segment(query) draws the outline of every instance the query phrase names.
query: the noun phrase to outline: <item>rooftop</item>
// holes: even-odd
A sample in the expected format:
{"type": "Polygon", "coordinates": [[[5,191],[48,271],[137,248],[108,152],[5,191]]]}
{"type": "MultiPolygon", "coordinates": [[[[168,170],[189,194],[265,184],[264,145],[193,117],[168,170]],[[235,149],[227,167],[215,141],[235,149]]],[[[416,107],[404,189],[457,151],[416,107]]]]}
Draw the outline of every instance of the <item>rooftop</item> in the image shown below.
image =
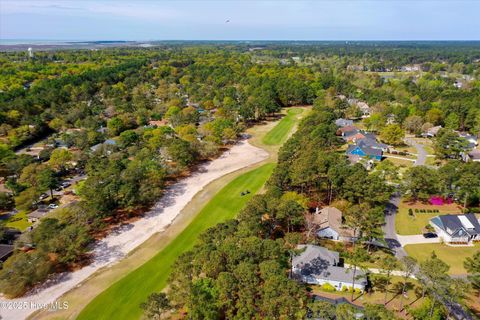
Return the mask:
{"type": "MultiPolygon", "coordinates": [[[[331,251],[323,247],[312,245],[300,245],[296,248],[306,248],[306,250],[299,255],[293,258],[292,266],[295,268],[295,274],[303,276],[312,276],[318,278],[335,281],[349,283],[353,283],[353,272],[347,269],[334,265],[338,263],[339,256],[338,252],[331,251]]],[[[355,282],[366,284],[365,273],[359,269],[357,270],[355,278],[361,278],[355,282]]]]}
{"type": "Polygon", "coordinates": [[[13,253],[14,246],[13,245],[1,244],[0,245],[0,260],[2,260],[7,257],[12,253],[13,253]]]}
{"type": "Polygon", "coordinates": [[[297,267],[303,266],[310,263],[316,259],[320,258],[325,261],[326,264],[331,265],[336,265],[339,261],[339,253],[337,252],[331,251],[323,247],[318,246],[314,245],[298,245],[296,249],[306,249],[298,255],[292,258],[292,266],[297,267]]]}
{"type": "Polygon", "coordinates": [[[471,235],[475,235],[480,234],[480,223],[472,212],[468,214],[460,215],[452,215],[448,214],[446,215],[442,215],[432,218],[430,221],[446,232],[450,235],[462,236],[467,234],[471,236],[471,235]]]}
{"type": "Polygon", "coordinates": [[[347,149],[347,154],[349,154],[355,150],[355,149],[360,148],[366,155],[371,156],[380,156],[381,158],[382,154],[383,154],[381,149],[373,148],[368,146],[362,145],[349,145],[347,149]]]}
{"type": "Polygon", "coordinates": [[[322,229],[329,227],[336,231],[339,235],[347,237],[354,237],[355,233],[353,229],[344,226],[342,222],[342,218],[343,214],[340,210],[334,207],[325,207],[319,211],[319,213],[314,215],[314,222],[322,229]]]}

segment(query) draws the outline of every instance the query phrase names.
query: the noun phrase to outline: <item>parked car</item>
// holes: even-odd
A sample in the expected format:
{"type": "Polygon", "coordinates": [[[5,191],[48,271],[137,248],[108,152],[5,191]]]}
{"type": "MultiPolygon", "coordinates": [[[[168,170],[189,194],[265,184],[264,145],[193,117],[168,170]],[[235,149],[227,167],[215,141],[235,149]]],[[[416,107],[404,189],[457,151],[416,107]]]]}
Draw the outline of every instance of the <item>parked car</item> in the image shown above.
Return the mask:
{"type": "Polygon", "coordinates": [[[62,182],[61,185],[63,188],[66,188],[70,186],[72,184],[68,182],[62,182]]]}
{"type": "Polygon", "coordinates": [[[55,209],[59,207],[57,204],[49,204],[48,207],[50,209],[55,209]]]}
{"type": "Polygon", "coordinates": [[[424,238],[436,238],[439,236],[435,233],[431,232],[428,232],[423,234],[424,238]]]}
{"type": "Polygon", "coordinates": [[[46,193],[42,193],[39,198],[39,200],[42,200],[48,198],[48,195],[46,193]]]}

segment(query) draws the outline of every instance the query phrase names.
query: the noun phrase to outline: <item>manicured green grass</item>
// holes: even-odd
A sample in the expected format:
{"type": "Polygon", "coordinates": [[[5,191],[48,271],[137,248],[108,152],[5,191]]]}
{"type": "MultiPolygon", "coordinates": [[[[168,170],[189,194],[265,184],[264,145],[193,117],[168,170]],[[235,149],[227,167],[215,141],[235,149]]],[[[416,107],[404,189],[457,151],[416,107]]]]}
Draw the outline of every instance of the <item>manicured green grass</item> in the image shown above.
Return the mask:
{"type": "Polygon", "coordinates": [[[404,248],[408,254],[421,262],[429,258],[433,250],[439,258],[450,266],[449,273],[455,275],[467,273],[463,267],[463,263],[467,257],[471,257],[476,252],[480,250],[480,244],[471,247],[463,246],[453,247],[438,243],[432,244],[424,244],[406,245],[404,248]]]}
{"type": "Polygon", "coordinates": [[[78,319],[92,319],[96,320],[107,319],[139,319],[142,315],[142,311],[139,307],[140,303],[144,302],[151,293],[160,291],[165,287],[173,263],[180,254],[192,248],[199,234],[218,223],[235,217],[251,197],[260,190],[270,175],[274,167],[274,163],[269,163],[241,175],[228,184],[207,204],[187,227],[171,243],[145,264],[128,274],[99,295],[80,313],[78,319]],[[248,189],[251,193],[241,197],[240,192],[248,189]]]}
{"type": "Polygon", "coordinates": [[[262,140],[263,143],[267,145],[279,145],[283,143],[287,138],[289,133],[295,124],[297,115],[303,112],[303,109],[299,108],[292,108],[288,110],[286,115],[273,129],[268,132],[262,140]]]}
{"type": "MultiPolygon", "coordinates": [[[[370,292],[361,294],[355,293],[355,303],[360,305],[371,304],[383,304],[384,302],[385,290],[383,285],[379,287],[380,282],[375,281],[375,275],[371,275],[372,288],[370,288],[370,292]]],[[[401,303],[401,295],[397,293],[403,285],[403,278],[398,276],[392,276],[390,284],[388,288],[387,299],[388,302],[386,307],[391,310],[399,310],[401,303]]],[[[404,305],[416,305],[421,302],[418,301],[415,293],[415,288],[418,287],[418,282],[414,279],[408,279],[407,284],[406,297],[403,301],[404,305]]],[[[319,285],[312,285],[313,292],[322,296],[333,298],[343,297],[350,300],[351,296],[350,292],[343,291],[325,292],[319,285]]]]}
{"type": "Polygon", "coordinates": [[[22,211],[10,217],[6,220],[4,225],[7,227],[19,229],[21,231],[23,231],[33,224],[28,221],[27,213],[26,211],[22,211]]]}
{"type": "Polygon", "coordinates": [[[422,233],[425,226],[429,224],[430,219],[436,216],[444,214],[448,214],[461,213],[461,209],[460,209],[454,204],[439,206],[435,206],[419,203],[411,204],[401,201],[398,212],[395,218],[395,224],[396,232],[401,235],[413,235],[422,233]],[[437,210],[440,212],[434,213],[416,213],[414,209],[437,210]],[[412,208],[414,215],[410,216],[408,213],[408,208],[412,208]]]}

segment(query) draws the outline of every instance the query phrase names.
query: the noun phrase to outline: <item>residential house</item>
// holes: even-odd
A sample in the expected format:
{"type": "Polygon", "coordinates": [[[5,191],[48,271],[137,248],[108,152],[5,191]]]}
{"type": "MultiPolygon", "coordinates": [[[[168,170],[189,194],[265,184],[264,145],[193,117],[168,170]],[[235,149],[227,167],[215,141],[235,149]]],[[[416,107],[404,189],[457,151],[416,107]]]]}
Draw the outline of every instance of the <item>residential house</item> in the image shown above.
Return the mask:
{"type": "Polygon", "coordinates": [[[470,214],[456,215],[442,215],[431,218],[430,223],[434,228],[440,239],[447,243],[456,244],[470,244],[474,241],[480,241],[480,224],[474,213],[468,213],[470,214]]]}
{"type": "Polygon", "coordinates": [[[408,65],[402,66],[400,70],[404,72],[411,72],[420,71],[421,69],[421,65],[417,64],[413,64],[415,65],[408,65]]]}
{"type": "Polygon", "coordinates": [[[478,144],[478,140],[477,136],[464,132],[460,132],[458,133],[459,137],[464,138],[468,143],[468,149],[472,149],[476,147],[478,144]]]}
{"type": "Polygon", "coordinates": [[[0,260],[1,262],[5,262],[13,253],[14,249],[14,246],[13,245],[5,244],[0,244],[0,260]]]}
{"type": "Polygon", "coordinates": [[[365,118],[369,117],[371,114],[371,109],[367,103],[365,102],[358,102],[357,105],[358,109],[359,108],[363,115],[362,117],[365,118]]]}
{"type": "Polygon", "coordinates": [[[101,126],[100,128],[96,130],[98,132],[104,134],[106,134],[108,130],[106,127],[101,126]]]}
{"type": "Polygon", "coordinates": [[[163,120],[150,120],[147,127],[154,127],[166,126],[168,125],[168,121],[165,119],[161,119],[163,120]]]}
{"type": "Polygon", "coordinates": [[[357,155],[363,158],[367,158],[376,160],[381,161],[383,155],[383,151],[380,149],[376,149],[369,146],[363,145],[351,145],[347,148],[346,152],[348,156],[353,155],[357,155]]]}
{"type": "Polygon", "coordinates": [[[318,227],[317,232],[317,236],[321,238],[326,238],[338,241],[345,241],[352,242],[356,240],[355,231],[351,228],[348,227],[343,224],[343,213],[338,209],[334,207],[324,207],[316,212],[313,217],[313,223],[318,227]]]}
{"type": "Polygon", "coordinates": [[[340,127],[353,126],[353,120],[346,119],[340,118],[335,121],[335,124],[340,127]]]}
{"type": "Polygon", "coordinates": [[[342,127],[337,130],[337,135],[344,137],[348,135],[356,134],[359,130],[356,126],[350,125],[342,127]]]}
{"type": "MultiPolygon", "coordinates": [[[[117,145],[117,143],[115,140],[111,139],[107,139],[102,143],[100,143],[91,147],[91,151],[95,152],[102,149],[102,147],[105,148],[109,148],[117,145]]],[[[110,151],[107,151],[107,153],[110,153],[110,151]]]]}
{"type": "Polygon", "coordinates": [[[472,161],[473,162],[480,162],[480,150],[478,149],[473,149],[472,151],[468,152],[463,152],[461,153],[463,161],[468,162],[472,161]]]}
{"type": "Polygon", "coordinates": [[[370,147],[370,148],[382,150],[383,152],[387,152],[389,148],[389,146],[383,143],[377,142],[375,138],[366,134],[366,137],[355,141],[357,145],[362,146],[370,147]]]}
{"type": "Polygon", "coordinates": [[[354,280],[353,271],[342,267],[340,262],[339,253],[316,245],[300,245],[296,248],[305,250],[298,255],[293,257],[292,262],[292,277],[300,281],[305,283],[318,285],[329,284],[337,290],[341,290],[345,287],[350,288],[352,287],[364,291],[367,284],[366,274],[361,270],[357,269],[354,280]]]}
{"type": "Polygon", "coordinates": [[[342,138],[348,142],[354,142],[354,143],[359,140],[367,138],[364,132],[359,131],[357,132],[350,132],[346,134],[346,135],[342,138]]]}
{"type": "Polygon", "coordinates": [[[423,137],[435,137],[438,133],[441,128],[442,130],[442,126],[438,125],[440,126],[437,126],[430,128],[424,132],[422,134],[423,137]]]}

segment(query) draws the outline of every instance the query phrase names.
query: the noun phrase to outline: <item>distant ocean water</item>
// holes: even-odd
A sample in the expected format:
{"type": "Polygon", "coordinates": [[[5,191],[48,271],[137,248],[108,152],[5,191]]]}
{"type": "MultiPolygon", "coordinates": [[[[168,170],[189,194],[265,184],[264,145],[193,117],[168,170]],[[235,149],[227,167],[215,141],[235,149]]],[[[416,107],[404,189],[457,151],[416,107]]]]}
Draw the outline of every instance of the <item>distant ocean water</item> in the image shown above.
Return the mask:
{"type": "Polygon", "coordinates": [[[70,41],[71,42],[77,42],[74,40],[49,40],[27,39],[1,39],[0,37],[0,45],[23,45],[27,44],[38,45],[68,45],[70,41]]]}

